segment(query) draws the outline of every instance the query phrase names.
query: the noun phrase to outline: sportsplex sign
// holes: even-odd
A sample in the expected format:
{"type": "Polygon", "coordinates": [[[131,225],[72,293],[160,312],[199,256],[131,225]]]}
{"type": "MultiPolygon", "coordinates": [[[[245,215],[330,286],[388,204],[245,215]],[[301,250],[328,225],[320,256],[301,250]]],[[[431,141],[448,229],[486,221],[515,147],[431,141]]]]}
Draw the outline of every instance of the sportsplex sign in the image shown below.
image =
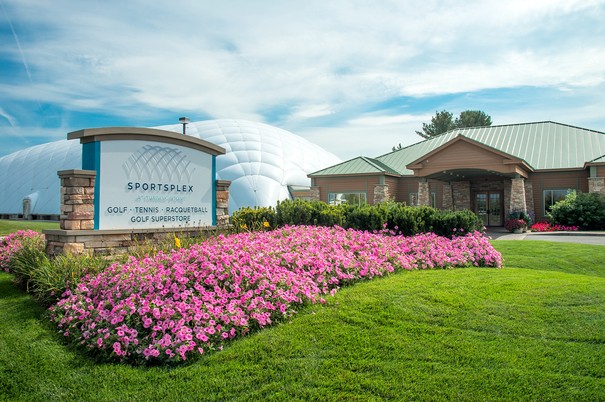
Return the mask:
{"type": "Polygon", "coordinates": [[[135,227],[145,227],[154,228],[184,226],[213,226],[213,182],[213,156],[185,147],[174,145],[153,145],[139,141],[106,141],[101,143],[101,173],[97,179],[100,183],[99,205],[99,229],[123,229],[135,227]]]}
{"type": "Polygon", "coordinates": [[[215,201],[216,197],[215,176],[215,158],[217,154],[224,153],[223,149],[205,141],[174,133],[151,129],[129,129],[109,128],[110,133],[105,133],[100,129],[84,130],[70,134],[72,138],[80,138],[83,144],[83,169],[96,170],[95,197],[95,230],[134,229],[212,226],[216,224],[215,201]]]}

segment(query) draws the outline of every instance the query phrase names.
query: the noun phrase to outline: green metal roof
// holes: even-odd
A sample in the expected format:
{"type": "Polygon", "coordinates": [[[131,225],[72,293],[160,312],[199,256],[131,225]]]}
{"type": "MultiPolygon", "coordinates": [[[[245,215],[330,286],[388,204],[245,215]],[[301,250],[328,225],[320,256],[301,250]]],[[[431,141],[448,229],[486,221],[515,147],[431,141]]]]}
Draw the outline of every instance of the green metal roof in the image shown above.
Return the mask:
{"type": "Polygon", "coordinates": [[[370,158],[361,156],[310,174],[309,176],[347,175],[348,174],[389,174],[398,175],[399,173],[380,161],[370,158]]]}
{"type": "Polygon", "coordinates": [[[605,163],[605,155],[603,155],[590,161],[589,163],[605,163]]]}
{"type": "Polygon", "coordinates": [[[605,133],[590,130],[553,122],[532,123],[456,129],[427,140],[381,156],[376,159],[384,163],[403,175],[412,175],[413,171],[406,169],[406,165],[418,159],[425,154],[461,135],[495,149],[525,161],[536,170],[549,169],[583,168],[584,163],[605,154],[605,133]]]}

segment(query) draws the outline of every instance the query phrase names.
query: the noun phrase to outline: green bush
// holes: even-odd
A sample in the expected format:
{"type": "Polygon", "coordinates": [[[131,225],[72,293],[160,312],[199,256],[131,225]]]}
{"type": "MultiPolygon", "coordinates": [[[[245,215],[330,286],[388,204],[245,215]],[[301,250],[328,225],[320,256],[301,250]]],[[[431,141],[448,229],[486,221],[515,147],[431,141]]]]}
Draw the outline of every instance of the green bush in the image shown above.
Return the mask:
{"type": "Polygon", "coordinates": [[[484,226],[482,221],[476,214],[469,210],[464,210],[462,211],[440,211],[439,220],[437,225],[435,228],[435,233],[443,236],[450,237],[461,232],[465,232],[482,231],[484,226]]]}
{"type": "Polygon", "coordinates": [[[346,204],[340,205],[329,205],[320,201],[308,201],[297,199],[295,200],[286,200],[278,202],[276,209],[276,224],[280,227],[288,225],[308,225],[331,226],[337,225],[344,226],[347,220],[346,216],[349,208],[346,204]]]}
{"type": "Polygon", "coordinates": [[[235,212],[232,216],[232,222],[236,231],[266,229],[265,222],[272,228],[288,225],[297,225],[338,226],[360,230],[375,231],[386,229],[408,236],[414,235],[418,233],[433,232],[439,235],[449,237],[453,235],[482,229],[483,225],[476,215],[470,211],[443,211],[426,206],[418,207],[409,207],[402,203],[388,202],[372,205],[367,204],[357,205],[342,204],[338,205],[330,205],[320,201],[306,201],[299,199],[280,201],[275,209],[269,208],[243,208],[235,212]]]}
{"type": "Polygon", "coordinates": [[[558,202],[552,206],[549,216],[553,224],[568,226],[578,226],[583,229],[588,230],[605,230],[605,195],[596,193],[576,193],[575,191],[568,194],[565,199],[558,202]]]}
{"type": "Polygon", "coordinates": [[[358,230],[375,231],[384,229],[384,225],[389,223],[389,213],[387,204],[380,204],[374,205],[365,204],[353,207],[348,211],[347,220],[344,226],[348,228],[352,228],[358,230]]]}
{"type": "Polygon", "coordinates": [[[233,228],[236,232],[257,230],[266,229],[272,229],[276,227],[276,210],[270,207],[256,207],[254,208],[246,207],[238,210],[232,214],[231,221],[233,228]]]}

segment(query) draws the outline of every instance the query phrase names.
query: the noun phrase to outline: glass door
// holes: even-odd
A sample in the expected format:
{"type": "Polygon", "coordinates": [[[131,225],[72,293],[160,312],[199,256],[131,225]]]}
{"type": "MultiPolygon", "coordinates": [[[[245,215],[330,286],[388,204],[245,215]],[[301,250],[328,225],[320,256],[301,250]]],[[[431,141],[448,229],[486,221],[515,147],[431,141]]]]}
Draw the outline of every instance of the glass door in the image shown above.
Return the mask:
{"type": "Polygon", "coordinates": [[[502,217],[502,207],[501,194],[498,192],[489,192],[489,218],[488,222],[489,226],[503,226],[502,217]]]}
{"type": "Polygon", "coordinates": [[[503,218],[502,214],[503,208],[502,204],[503,202],[502,192],[498,191],[496,192],[481,192],[475,193],[474,202],[475,212],[481,220],[485,226],[503,226],[503,218]]]}
{"type": "Polygon", "coordinates": [[[482,221],[484,226],[489,226],[488,211],[488,200],[487,193],[477,193],[475,197],[475,212],[482,221]]]}

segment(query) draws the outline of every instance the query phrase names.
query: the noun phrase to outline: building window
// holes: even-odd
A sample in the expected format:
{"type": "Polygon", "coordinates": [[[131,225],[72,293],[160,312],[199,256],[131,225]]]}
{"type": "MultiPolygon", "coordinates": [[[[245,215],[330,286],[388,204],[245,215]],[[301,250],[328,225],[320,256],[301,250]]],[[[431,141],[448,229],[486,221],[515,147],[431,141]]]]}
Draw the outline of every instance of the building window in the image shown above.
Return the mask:
{"type": "Polygon", "coordinates": [[[339,205],[345,203],[353,205],[359,205],[367,203],[367,192],[348,192],[344,193],[328,193],[328,203],[331,205],[339,205]]]}
{"type": "Polygon", "coordinates": [[[544,206],[544,215],[546,215],[551,209],[553,205],[559,201],[564,200],[567,195],[571,191],[567,189],[551,189],[549,190],[544,190],[543,204],[544,206]]]}
{"type": "MultiPolygon", "coordinates": [[[[407,205],[414,206],[418,206],[418,194],[419,193],[415,192],[413,193],[409,193],[409,204],[407,205]]],[[[430,206],[434,208],[437,208],[437,204],[436,199],[437,201],[437,196],[436,192],[431,192],[430,195],[430,206]]]]}

